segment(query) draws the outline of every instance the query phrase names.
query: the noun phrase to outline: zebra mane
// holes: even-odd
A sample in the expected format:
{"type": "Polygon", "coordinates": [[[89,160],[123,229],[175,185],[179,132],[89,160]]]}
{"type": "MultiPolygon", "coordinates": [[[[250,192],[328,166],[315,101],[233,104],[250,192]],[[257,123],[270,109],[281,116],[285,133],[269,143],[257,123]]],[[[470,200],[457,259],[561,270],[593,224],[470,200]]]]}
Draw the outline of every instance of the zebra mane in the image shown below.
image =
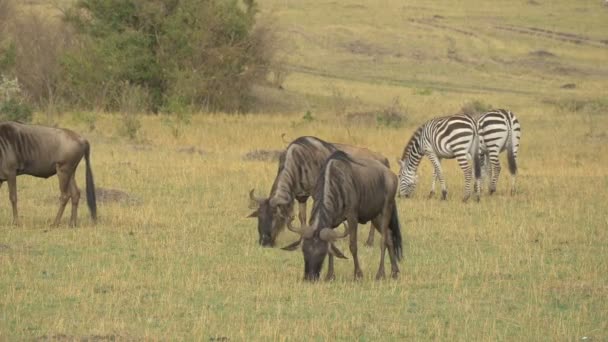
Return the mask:
{"type": "Polygon", "coordinates": [[[405,160],[407,156],[412,148],[414,144],[419,143],[420,137],[423,129],[425,125],[424,124],[420,126],[419,126],[414,133],[413,133],[405,147],[402,154],[401,160],[405,160]]]}

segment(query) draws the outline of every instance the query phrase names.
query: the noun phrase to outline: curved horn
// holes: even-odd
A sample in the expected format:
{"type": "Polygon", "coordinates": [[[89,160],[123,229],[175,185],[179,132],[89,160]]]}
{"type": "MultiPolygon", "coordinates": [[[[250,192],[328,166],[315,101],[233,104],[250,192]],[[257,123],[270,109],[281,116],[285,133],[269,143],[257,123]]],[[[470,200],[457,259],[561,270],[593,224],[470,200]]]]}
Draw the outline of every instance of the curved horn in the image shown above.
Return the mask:
{"type": "Polygon", "coordinates": [[[250,207],[259,207],[259,206],[264,200],[263,198],[257,197],[254,194],[255,189],[251,189],[249,193],[250,201],[250,207]]]}
{"type": "Polygon", "coordinates": [[[297,228],[292,225],[292,223],[295,218],[294,216],[291,216],[290,220],[287,222],[287,226],[289,230],[300,235],[301,235],[302,238],[311,238],[314,232],[315,231],[311,228],[307,226],[302,226],[304,227],[297,228]]]}
{"type": "Polygon", "coordinates": [[[302,235],[302,231],[301,228],[297,228],[292,225],[293,220],[294,222],[295,217],[293,216],[292,215],[287,223],[287,226],[289,230],[300,235],[302,235]]]}
{"type": "Polygon", "coordinates": [[[349,234],[349,230],[347,226],[345,230],[342,234],[335,230],[330,228],[324,228],[320,231],[319,236],[322,240],[329,242],[333,242],[337,240],[345,237],[349,234]]]}

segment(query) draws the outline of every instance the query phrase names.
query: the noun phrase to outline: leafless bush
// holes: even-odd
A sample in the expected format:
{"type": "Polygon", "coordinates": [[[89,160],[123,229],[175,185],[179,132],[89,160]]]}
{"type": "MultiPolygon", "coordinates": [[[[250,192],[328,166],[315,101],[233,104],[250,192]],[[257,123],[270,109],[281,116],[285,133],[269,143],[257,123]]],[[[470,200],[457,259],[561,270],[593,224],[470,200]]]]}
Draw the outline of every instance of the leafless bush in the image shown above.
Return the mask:
{"type": "Polygon", "coordinates": [[[0,0],[0,31],[3,35],[5,41],[10,41],[13,49],[14,57],[12,64],[7,66],[11,74],[17,77],[26,96],[34,103],[40,106],[53,106],[57,99],[57,90],[60,73],[60,56],[71,40],[71,36],[67,28],[61,21],[46,17],[33,11],[23,10],[16,13],[12,0],[0,0]]]}

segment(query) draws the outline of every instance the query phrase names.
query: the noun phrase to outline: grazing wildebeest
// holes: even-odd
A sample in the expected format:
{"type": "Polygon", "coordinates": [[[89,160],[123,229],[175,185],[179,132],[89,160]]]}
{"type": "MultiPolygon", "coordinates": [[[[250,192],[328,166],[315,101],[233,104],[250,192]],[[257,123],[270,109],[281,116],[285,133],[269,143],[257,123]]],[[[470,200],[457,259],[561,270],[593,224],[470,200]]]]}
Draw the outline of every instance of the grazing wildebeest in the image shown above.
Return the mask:
{"type": "MultiPolygon", "coordinates": [[[[285,222],[292,214],[294,198],[299,204],[299,220],[302,225],[306,225],[306,202],[314,189],[321,168],[327,158],[338,149],[353,156],[374,159],[389,167],[388,159],[380,154],[367,149],[345,144],[329,143],[315,137],[306,136],[298,138],[290,143],[280,158],[278,172],[268,198],[255,197],[253,188],[249,193],[251,206],[255,211],[248,216],[258,219],[259,244],[263,246],[274,246],[277,235],[285,226],[285,222]]],[[[374,232],[374,227],[370,227],[370,231],[366,245],[373,246],[374,232]]]]}
{"type": "Polygon", "coordinates": [[[442,199],[447,199],[447,189],[441,166],[441,159],[447,159],[456,158],[465,176],[465,188],[463,201],[467,201],[471,194],[472,167],[475,171],[475,188],[477,197],[479,201],[479,180],[481,176],[479,154],[479,140],[476,121],[470,116],[463,113],[450,116],[435,118],[427,121],[416,130],[405,147],[399,163],[401,168],[399,175],[399,196],[410,197],[415,190],[417,179],[416,172],[422,158],[426,155],[434,166],[433,178],[429,197],[434,196],[436,178],[440,181],[442,189],[442,199]],[[468,160],[470,158],[473,164],[471,167],[468,160]]]}
{"type": "Polygon", "coordinates": [[[4,181],[8,182],[9,190],[9,196],[12,206],[14,224],[19,224],[17,205],[16,176],[24,174],[31,175],[36,177],[47,178],[57,174],[61,193],[59,207],[53,226],[58,226],[68,200],[72,200],[72,210],[70,222],[70,226],[75,226],[77,218],[77,209],[80,193],[75,181],[75,171],[83,155],[86,162],[86,187],[87,203],[93,220],[96,221],[96,206],[94,182],[89,159],[90,148],[88,141],[72,131],[65,129],[23,124],[16,122],[2,122],[0,126],[0,186],[4,181]]]}
{"type": "Polygon", "coordinates": [[[507,150],[507,157],[509,168],[511,175],[511,196],[516,192],[517,158],[521,135],[521,126],[516,116],[510,111],[502,109],[497,109],[474,116],[477,122],[481,153],[481,160],[482,170],[488,169],[489,176],[489,193],[492,194],[496,191],[497,182],[501,169],[499,158],[499,154],[503,151],[507,150]]]}
{"type": "Polygon", "coordinates": [[[337,239],[350,235],[350,250],[354,260],[354,279],[362,278],[362,274],[357,255],[357,224],[372,221],[381,234],[381,257],[376,279],[385,278],[384,263],[385,250],[388,246],[393,278],[397,278],[399,271],[397,262],[402,256],[402,240],[395,201],[395,197],[398,181],[397,176],[381,163],[375,160],[350,156],[341,151],[336,151],[326,161],[316,185],[313,197],[314,202],[309,225],[302,225],[298,230],[288,223],[289,229],[301,235],[299,240],[283,249],[294,250],[301,244],[305,262],[304,279],[313,281],[319,278],[325,257],[329,252],[328,270],[326,279],[334,279],[333,257],[346,258],[333,243],[337,239]],[[333,229],[338,226],[346,220],[346,230],[342,235],[333,229]]]}

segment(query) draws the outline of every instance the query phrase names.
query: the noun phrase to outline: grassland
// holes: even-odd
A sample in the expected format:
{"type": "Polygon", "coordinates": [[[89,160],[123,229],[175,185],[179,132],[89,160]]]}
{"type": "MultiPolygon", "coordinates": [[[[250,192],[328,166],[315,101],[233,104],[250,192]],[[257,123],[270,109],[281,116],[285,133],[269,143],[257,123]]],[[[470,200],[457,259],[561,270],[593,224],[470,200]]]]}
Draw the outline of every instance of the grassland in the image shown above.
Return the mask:
{"type": "MultiPolygon", "coordinates": [[[[91,141],[93,168],[97,187],[122,190],[132,199],[99,203],[100,223],[92,226],[82,200],[79,229],[60,228],[49,229],[56,210],[57,182],[23,176],[17,180],[22,227],[12,227],[7,191],[3,189],[0,213],[0,340],[70,339],[167,340],[557,340],[608,340],[608,135],[607,96],[608,82],[608,10],[598,1],[543,1],[489,2],[463,1],[450,5],[437,1],[383,1],[381,5],[368,1],[259,1],[262,14],[274,18],[286,45],[284,60],[290,72],[281,90],[259,87],[260,113],[244,115],[224,114],[196,115],[176,139],[160,116],[141,116],[142,127],[135,142],[119,134],[123,121],[119,115],[98,114],[95,130],[89,132],[79,113],[65,113],[57,123],[83,133],[91,141]],[[250,150],[284,148],[282,133],[288,139],[311,134],[330,140],[367,146],[395,160],[415,127],[431,116],[454,112],[472,99],[511,109],[519,116],[523,128],[518,195],[510,197],[507,172],[503,170],[497,194],[478,203],[461,204],[462,175],[454,161],[445,161],[450,200],[426,199],[431,175],[428,161],[419,170],[421,183],[414,199],[397,201],[406,245],[400,280],[373,281],[379,258],[379,247],[359,249],[365,280],[352,281],[352,260],[337,262],[336,282],[312,284],[302,283],[303,261],[300,253],[257,247],[255,222],[248,218],[248,189],[268,192],[276,171],[276,162],[243,160],[250,150]],[[391,105],[396,96],[406,120],[401,126],[378,122],[374,113],[391,105]],[[352,121],[348,115],[355,112],[371,113],[370,120],[352,121]],[[560,88],[569,82],[577,86],[573,89],[560,88]]],[[[279,245],[289,244],[296,236],[286,231],[279,239],[279,245]]],[[[76,180],[83,188],[85,171],[81,167],[76,180]]],[[[347,243],[338,244],[348,254],[347,243]]]]}

